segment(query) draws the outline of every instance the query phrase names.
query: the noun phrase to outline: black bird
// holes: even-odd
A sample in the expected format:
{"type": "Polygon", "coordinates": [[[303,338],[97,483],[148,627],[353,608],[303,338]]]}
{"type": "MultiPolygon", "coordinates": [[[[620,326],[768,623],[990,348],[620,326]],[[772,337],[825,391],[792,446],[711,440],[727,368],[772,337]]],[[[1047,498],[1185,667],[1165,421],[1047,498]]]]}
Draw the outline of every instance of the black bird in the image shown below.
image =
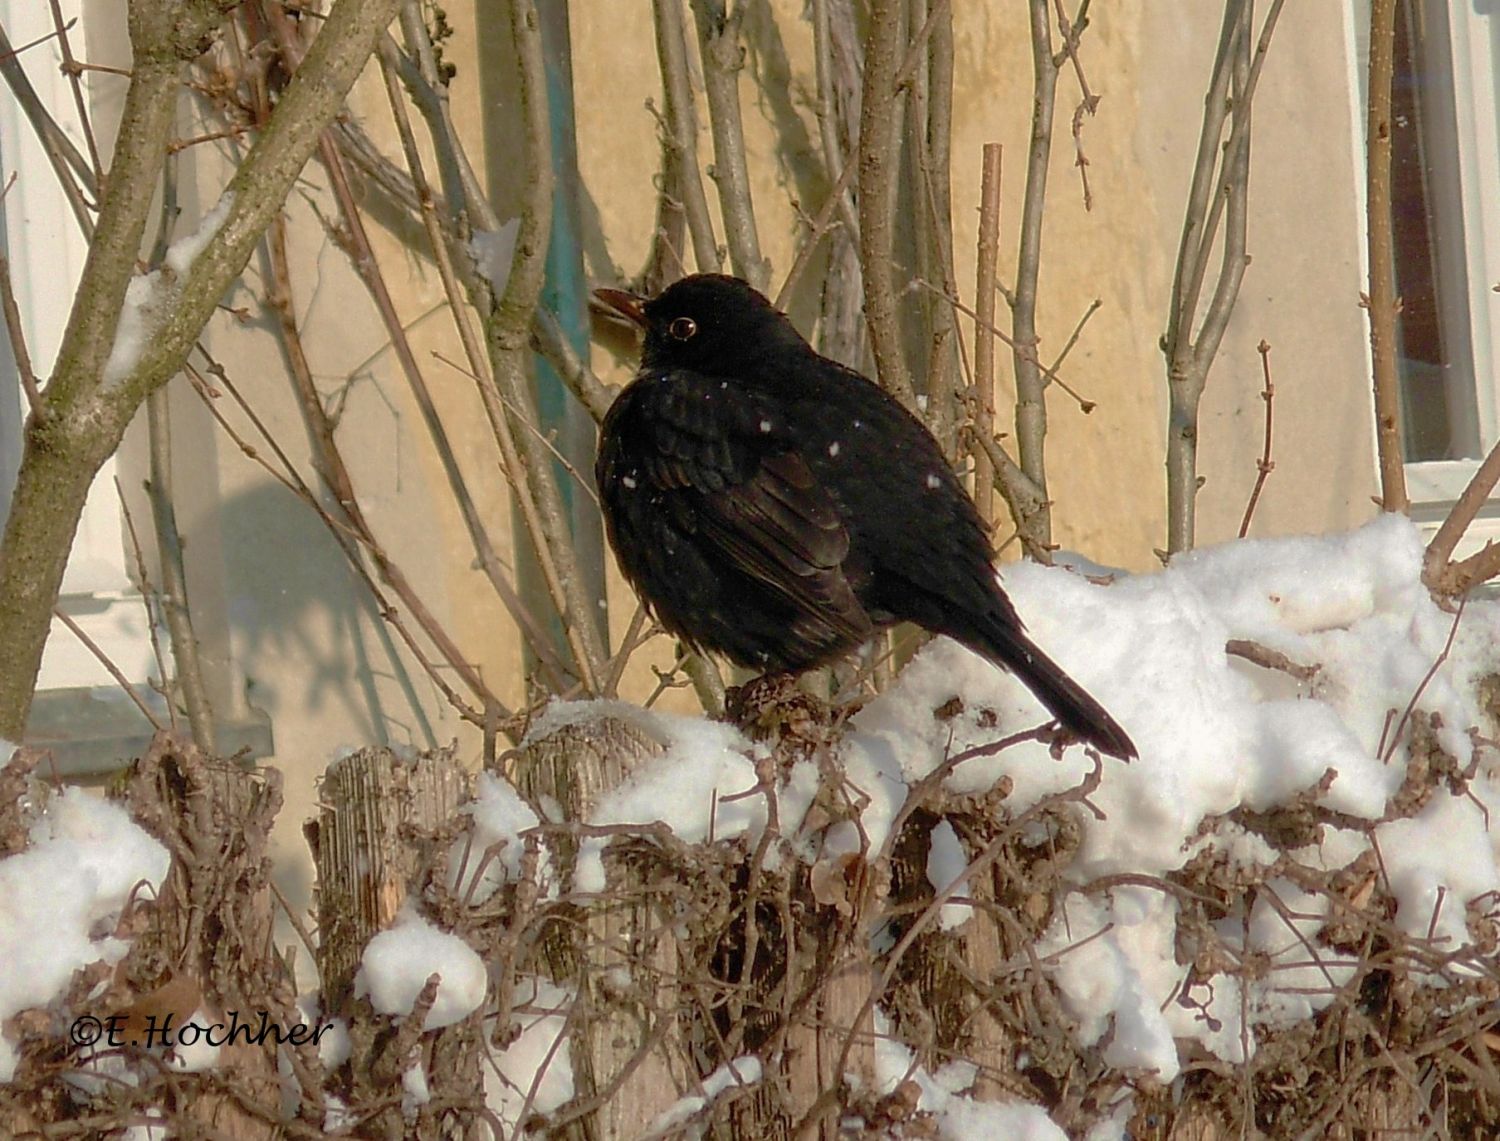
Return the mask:
{"type": "Polygon", "coordinates": [[[771,673],[801,671],[845,655],[883,628],[905,620],[955,640],[1018,675],[1071,734],[1122,760],[1137,755],[1132,741],[1101,705],[1033,644],[995,575],[991,549],[977,511],[928,429],[893,397],[859,374],[819,355],[763,295],[737,277],[699,274],[681,279],[649,302],[617,290],[597,290],[595,296],[645,328],[640,370],[610,409],[603,423],[596,472],[607,531],[623,572],[668,630],[697,648],[722,653],[739,664],[771,673]]]}

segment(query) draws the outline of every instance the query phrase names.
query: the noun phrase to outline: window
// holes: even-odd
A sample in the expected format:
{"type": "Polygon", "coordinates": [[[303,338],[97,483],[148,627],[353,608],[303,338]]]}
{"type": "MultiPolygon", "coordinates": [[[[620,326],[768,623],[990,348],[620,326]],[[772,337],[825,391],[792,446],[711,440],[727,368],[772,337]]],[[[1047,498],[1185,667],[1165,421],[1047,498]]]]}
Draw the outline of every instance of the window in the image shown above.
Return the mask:
{"type": "MultiPolygon", "coordinates": [[[[26,342],[38,374],[45,377],[55,357],[88,249],[34,131],[7,88],[0,96],[0,176],[16,179],[0,208],[5,243],[26,342]]],[[[112,459],[99,474],[86,507],[64,581],[64,607],[131,681],[144,681],[151,666],[144,608],[128,572],[112,459]]],[[[0,0],[0,16],[15,47],[36,42],[18,58],[42,102],[73,139],[82,146],[71,86],[60,69],[61,49],[49,36],[53,30],[51,5],[22,0],[0,0]]],[[[107,671],[67,628],[54,621],[38,688],[115,685],[107,671]]],[[[0,374],[0,505],[8,508],[19,458],[24,409],[17,372],[6,337],[0,374]]],[[[80,0],[66,0],[61,6],[65,22],[81,14],[80,0]]],[[[75,52],[83,44],[79,25],[73,26],[75,52]]]]}
{"type": "MultiPolygon", "coordinates": [[[[88,247],[32,128],[7,86],[0,82],[0,182],[16,177],[0,208],[0,237],[10,261],[22,328],[35,370],[44,381],[59,348],[88,247]]],[[[41,669],[26,740],[51,748],[57,772],[74,777],[110,772],[145,749],[154,730],[97,657],[66,625],[54,618],[41,669]]],[[[115,481],[120,466],[112,459],[101,471],[92,488],[70,556],[59,604],[166,724],[163,698],[144,683],[157,672],[144,599],[133,583],[115,481]]],[[[70,81],[60,70],[61,50],[53,38],[52,4],[29,0],[0,0],[0,18],[14,46],[33,44],[17,57],[40,100],[79,147],[83,145],[70,81]]],[[[21,453],[26,406],[8,336],[0,335],[0,519],[8,511],[21,453]]],[[[217,741],[226,755],[244,748],[257,757],[272,750],[268,718],[227,700],[218,708],[217,741]]],[[[85,0],[59,0],[64,22],[81,16],[85,0]]],[[[70,31],[74,52],[83,57],[88,46],[81,22],[70,31]]],[[[96,20],[90,27],[111,27],[109,20],[96,20]]]]}
{"type": "Polygon", "coordinates": [[[1402,0],[1397,10],[1393,91],[1392,188],[1397,292],[1403,301],[1398,326],[1404,444],[1408,461],[1454,460],[1479,458],[1477,400],[1463,262],[1463,212],[1458,178],[1455,109],[1448,43],[1440,19],[1424,16],[1422,0],[1402,0]]]}
{"type": "MultiPolygon", "coordinates": [[[[1459,494],[1475,463],[1500,437],[1500,363],[1494,353],[1500,311],[1500,217],[1500,118],[1497,114],[1497,18],[1489,5],[1403,0],[1398,2],[1393,93],[1393,204],[1395,223],[1397,288],[1403,307],[1398,324],[1402,408],[1409,488],[1414,501],[1440,513],[1459,494]]],[[[1361,65],[1367,57],[1364,40],[1356,53],[1361,65]]]]}

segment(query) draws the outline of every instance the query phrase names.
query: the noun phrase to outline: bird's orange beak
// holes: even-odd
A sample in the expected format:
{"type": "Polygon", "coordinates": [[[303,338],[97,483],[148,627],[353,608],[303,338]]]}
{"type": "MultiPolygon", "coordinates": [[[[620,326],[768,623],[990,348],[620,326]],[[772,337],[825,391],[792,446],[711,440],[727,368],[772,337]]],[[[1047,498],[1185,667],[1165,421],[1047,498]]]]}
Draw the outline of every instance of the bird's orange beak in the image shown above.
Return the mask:
{"type": "Polygon", "coordinates": [[[598,288],[593,291],[593,295],[601,304],[628,319],[635,324],[644,328],[647,322],[644,310],[645,299],[625,291],[609,288],[598,288]]]}

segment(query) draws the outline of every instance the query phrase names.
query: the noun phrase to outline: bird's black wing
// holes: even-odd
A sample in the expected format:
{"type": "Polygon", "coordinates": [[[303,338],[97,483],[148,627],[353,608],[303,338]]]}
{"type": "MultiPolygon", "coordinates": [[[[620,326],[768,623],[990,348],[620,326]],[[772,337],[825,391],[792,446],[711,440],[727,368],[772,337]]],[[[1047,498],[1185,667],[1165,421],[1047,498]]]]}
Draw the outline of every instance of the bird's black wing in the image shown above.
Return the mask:
{"type": "Polygon", "coordinates": [[[606,454],[601,454],[600,488],[622,518],[633,514],[628,503],[647,497],[650,510],[694,545],[707,564],[742,575],[786,607],[790,628],[784,633],[806,646],[802,656],[816,660],[862,642],[872,634],[872,625],[843,570],[850,539],[835,502],[797,451],[786,422],[770,401],[743,385],[688,371],[674,371],[639,379],[620,399],[621,406],[606,427],[606,454]]]}

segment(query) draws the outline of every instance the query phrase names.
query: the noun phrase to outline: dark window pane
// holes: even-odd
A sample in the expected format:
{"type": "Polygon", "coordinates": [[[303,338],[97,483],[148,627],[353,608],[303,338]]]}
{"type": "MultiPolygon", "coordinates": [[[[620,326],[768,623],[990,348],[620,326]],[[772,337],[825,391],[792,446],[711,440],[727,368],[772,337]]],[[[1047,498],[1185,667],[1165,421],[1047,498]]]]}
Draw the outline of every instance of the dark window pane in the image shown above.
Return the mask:
{"type": "Polygon", "coordinates": [[[1416,461],[1473,458],[1478,456],[1477,412],[1464,283],[1462,219],[1451,84],[1442,12],[1428,11],[1422,0],[1400,0],[1397,18],[1393,91],[1392,184],[1396,286],[1402,302],[1398,331],[1405,458],[1416,461]]]}

